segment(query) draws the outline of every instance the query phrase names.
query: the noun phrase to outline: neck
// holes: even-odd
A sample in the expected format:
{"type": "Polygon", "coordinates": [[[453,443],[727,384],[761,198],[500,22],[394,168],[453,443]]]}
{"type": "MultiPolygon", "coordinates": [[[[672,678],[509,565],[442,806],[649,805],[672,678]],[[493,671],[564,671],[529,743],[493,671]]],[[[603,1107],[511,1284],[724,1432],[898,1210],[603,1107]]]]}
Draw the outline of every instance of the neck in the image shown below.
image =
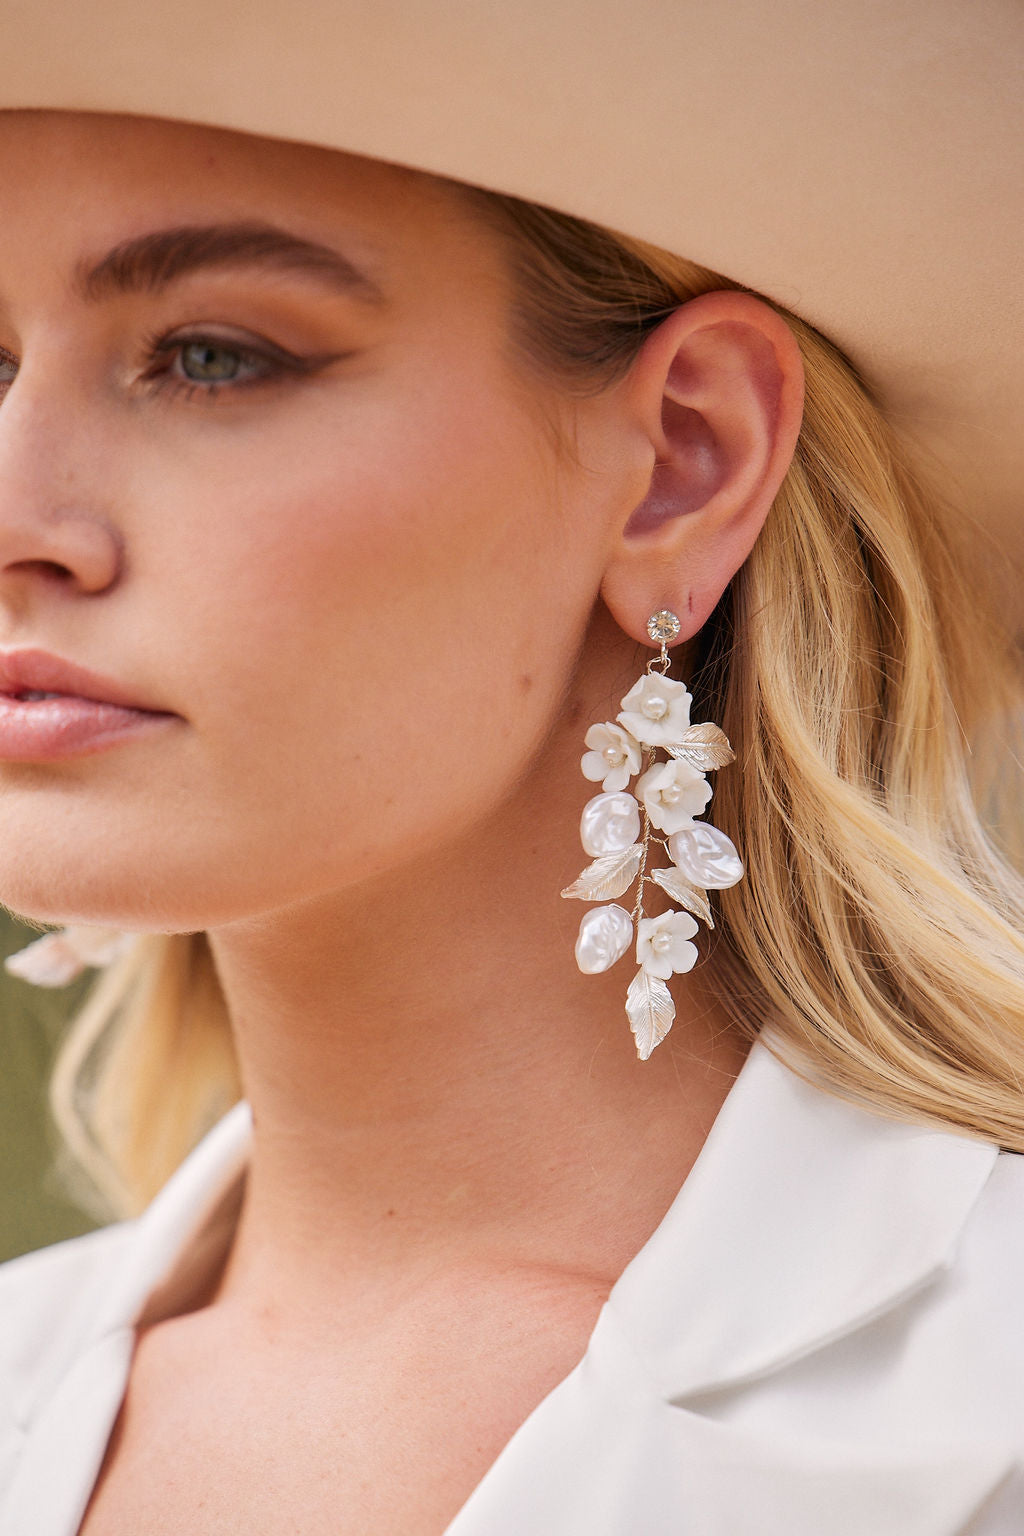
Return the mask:
{"type": "Polygon", "coordinates": [[[669,1037],[648,1062],[638,1062],[623,1008],[629,961],[600,976],[580,976],[571,953],[582,906],[557,897],[582,864],[576,829],[586,788],[579,776],[578,719],[546,746],[542,762],[494,818],[437,859],[373,879],[357,889],[219,930],[210,936],[235,1027],[244,1086],[254,1111],[254,1151],[244,1213],[225,1283],[255,1293],[280,1291],[285,1275],[306,1294],[364,1283],[368,1261],[377,1277],[459,1259],[572,1268],[610,1284],[658,1224],[693,1162],[745,1056],[746,1046],[701,994],[695,976],[673,978],[678,1017],[669,1037]]]}

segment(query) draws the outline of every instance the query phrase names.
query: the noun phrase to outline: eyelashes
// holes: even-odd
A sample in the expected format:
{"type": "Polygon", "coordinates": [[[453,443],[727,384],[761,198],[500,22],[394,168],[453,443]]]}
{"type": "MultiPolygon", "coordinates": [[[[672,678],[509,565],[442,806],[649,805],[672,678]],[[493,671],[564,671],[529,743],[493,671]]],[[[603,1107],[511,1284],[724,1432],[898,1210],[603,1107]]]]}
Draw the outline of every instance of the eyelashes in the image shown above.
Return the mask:
{"type": "Polygon", "coordinates": [[[19,366],[18,360],[4,348],[0,347],[0,401],[2,401],[7,391],[16,378],[19,366]]]}
{"type": "MultiPolygon", "coordinates": [[[[211,401],[224,393],[232,395],[315,373],[351,354],[343,353],[298,356],[267,341],[256,342],[198,329],[148,337],[143,343],[144,362],[134,381],[154,393],[171,393],[185,400],[196,399],[211,401]]],[[[0,403],[16,379],[20,368],[19,358],[0,346],[0,403]]]]}

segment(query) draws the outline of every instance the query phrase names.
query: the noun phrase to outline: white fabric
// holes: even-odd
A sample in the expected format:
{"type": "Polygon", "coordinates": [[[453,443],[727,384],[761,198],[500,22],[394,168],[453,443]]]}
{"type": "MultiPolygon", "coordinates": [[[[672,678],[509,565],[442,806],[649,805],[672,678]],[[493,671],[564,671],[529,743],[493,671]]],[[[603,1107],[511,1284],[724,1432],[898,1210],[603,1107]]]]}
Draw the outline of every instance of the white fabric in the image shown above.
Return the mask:
{"type": "MultiPolygon", "coordinates": [[[[968,1139],[897,1124],[840,1101],[797,1078],[760,1043],[753,1048],[692,1172],[663,1222],[613,1288],[580,1365],[530,1414],[449,1527],[448,1536],[905,1536],[1019,1536],[1024,1529],[1024,1159],[968,1139]]],[[[135,1324],[157,1291],[165,1298],[183,1286],[244,1173],[251,1133],[244,1104],[224,1118],[140,1219],[19,1259],[0,1270],[0,1530],[7,1536],[73,1536],[82,1518],[126,1384],[135,1324]]]]}

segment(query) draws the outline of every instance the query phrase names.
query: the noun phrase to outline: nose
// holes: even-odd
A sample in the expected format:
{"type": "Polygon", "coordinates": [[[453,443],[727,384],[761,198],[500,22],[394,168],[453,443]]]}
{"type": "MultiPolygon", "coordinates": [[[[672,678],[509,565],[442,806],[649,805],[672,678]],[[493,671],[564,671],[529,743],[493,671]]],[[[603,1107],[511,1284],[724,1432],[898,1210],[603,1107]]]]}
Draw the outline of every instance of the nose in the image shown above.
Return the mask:
{"type": "Polygon", "coordinates": [[[8,488],[0,489],[0,603],[11,587],[43,582],[56,583],[89,595],[100,594],[116,584],[121,564],[120,541],[110,525],[72,507],[56,505],[41,515],[23,501],[13,508],[7,507],[8,488]]]}
{"type": "Polygon", "coordinates": [[[34,410],[30,399],[12,390],[0,409],[0,603],[9,603],[29,589],[56,585],[87,596],[101,594],[117,583],[123,563],[123,542],[115,524],[110,519],[94,484],[95,446],[89,443],[80,417],[76,426],[65,431],[50,403],[34,410]]]}

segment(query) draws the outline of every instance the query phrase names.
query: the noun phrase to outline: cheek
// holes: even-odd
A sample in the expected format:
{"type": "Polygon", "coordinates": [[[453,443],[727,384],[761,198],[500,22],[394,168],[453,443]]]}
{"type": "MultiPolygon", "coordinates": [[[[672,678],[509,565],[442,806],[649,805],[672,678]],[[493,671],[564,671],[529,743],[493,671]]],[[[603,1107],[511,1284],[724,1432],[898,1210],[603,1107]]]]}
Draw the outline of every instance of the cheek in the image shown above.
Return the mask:
{"type": "Polygon", "coordinates": [[[217,867],[232,867],[240,901],[282,901],[311,889],[361,878],[423,853],[500,803],[550,725],[598,574],[572,555],[571,504],[546,437],[510,403],[479,392],[448,390],[400,411],[363,411],[340,427],[304,430],[301,442],[258,448],[237,462],[235,475],[201,477],[191,535],[175,539],[179,610],[184,619],[180,706],[192,728],[178,769],[187,773],[196,843],[217,851],[217,867]],[[277,888],[244,892],[245,880],[267,881],[270,870],[277,888]],[[246,848],[245,865],[230,856],[232,847],[246,848]]]}

